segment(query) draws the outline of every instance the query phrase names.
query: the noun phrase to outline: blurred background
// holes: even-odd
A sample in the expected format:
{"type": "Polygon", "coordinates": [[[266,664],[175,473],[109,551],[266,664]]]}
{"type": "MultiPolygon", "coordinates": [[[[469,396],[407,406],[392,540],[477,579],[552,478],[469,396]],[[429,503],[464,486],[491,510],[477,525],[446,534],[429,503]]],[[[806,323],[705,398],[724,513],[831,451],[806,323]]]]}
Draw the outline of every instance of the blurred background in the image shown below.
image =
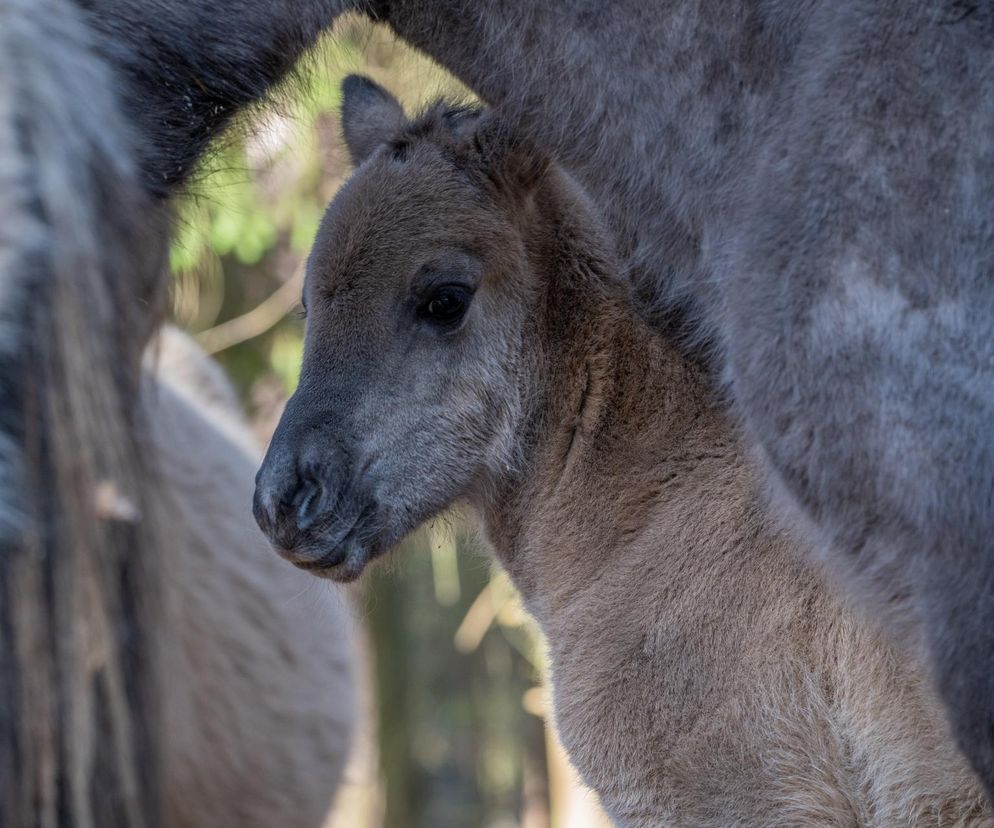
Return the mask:
{"type": "MultiPolygon", "coordinates": [[[[424,528],[350,590],[363,636],[362,723],[349,770],[327,828],[599,828],[607,825],[592,794],[579,786],[546,718],[544,645],[506,578],[492,566],[480,540],[465,520],[454,514],[424,528]]],[[[181,202],[172,256],[171,315],[222,364],[238,391],[262,446],[266,443],[295,384],[302,351],[302,323],[297,315],[306,256],[325,208],[351,170],[338,121],[340,81],[352,71],[370,75],[397,96],[410,114],[437,97],[470,97],[452,77],[365,19],[344,19],[309,60],[284,95],[235,133],[197,176],[189,195],[181,202]]],[[[315,589],[336,588],[315,580],[315,589]]]]}

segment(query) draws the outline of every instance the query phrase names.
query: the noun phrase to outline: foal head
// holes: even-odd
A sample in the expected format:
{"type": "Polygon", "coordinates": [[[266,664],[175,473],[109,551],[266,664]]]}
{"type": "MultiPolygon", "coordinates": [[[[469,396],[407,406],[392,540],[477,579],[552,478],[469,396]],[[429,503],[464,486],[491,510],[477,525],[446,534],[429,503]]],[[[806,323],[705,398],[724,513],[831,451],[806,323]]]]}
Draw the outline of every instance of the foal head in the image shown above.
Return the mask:
{"type": "Polygon", "coordinates": [[[254,508],[257,520],[281,554],[299,566],[339,580],[356,578],[367,562],[456,499],[474,492],[515,463],[520,431],[536,386],[535,327],[544,286],[530,261],[534,198],[549,169],[542,157],[517,143],[496,117],[475,110],[438,105],[414,121],[406,121],[397,102],[372,82],[353,76],[344,85],[343,126],[356,171],[327,210],[310,258],[303,297],[307,317],[303,365],[298,388],[289,402],[258,476],[254,508]]]}

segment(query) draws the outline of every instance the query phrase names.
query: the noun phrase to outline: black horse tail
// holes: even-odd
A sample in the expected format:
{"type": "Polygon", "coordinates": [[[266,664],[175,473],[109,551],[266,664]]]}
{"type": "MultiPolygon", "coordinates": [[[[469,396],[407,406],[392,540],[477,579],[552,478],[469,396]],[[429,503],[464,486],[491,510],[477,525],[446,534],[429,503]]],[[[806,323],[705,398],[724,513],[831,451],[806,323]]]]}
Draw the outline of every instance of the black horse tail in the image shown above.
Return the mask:
{"type": "Polygon", "coordinates": [[[88,26],[74,6],[58,0],[0,0],[0,825],[10,828],[33,826],[154,826],[157,820],[156,706],[146,644],[154,613],[152,567],[156,559],[156,531],[143,516],[149,483],[142,459],[138,362],[158,309],[165,237],[163,214],[150,197],[136,166],[133,136],[118,104],[112,74],[95,48],[88,26]]]}

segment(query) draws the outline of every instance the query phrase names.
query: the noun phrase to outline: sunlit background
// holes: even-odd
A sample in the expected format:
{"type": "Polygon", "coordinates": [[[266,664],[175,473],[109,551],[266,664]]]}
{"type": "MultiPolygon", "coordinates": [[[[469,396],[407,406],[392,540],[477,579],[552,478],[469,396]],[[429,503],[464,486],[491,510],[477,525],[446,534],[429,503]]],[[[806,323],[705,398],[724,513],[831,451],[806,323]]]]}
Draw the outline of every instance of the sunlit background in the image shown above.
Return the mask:
{"type": "MultiPolygon", "coordinates": [[[[335,828],[513,828],[590,828],[609,824],[599,814],[594,797],[578,785],[545,718],[543,646],[507,579],[494,569],[471,527],[454,515],[426,527],[351,590],[364,639],[363,719],[350,767],[329,822],[335,828]]],[[[305,259],[324,209],[350,171],[338,120],[340,80],[351,71],[371,75],[398,97],[410,113],[439,96],[469,97],[454,79],[377,27],[359,18],[342,21],[275,104],[258,114],[211,159],[180,206],[172,259],[171,316],[224,365],[264,446],[296,381],[302,352],[302,324],[297,315],[305,259]]],[[[315,580],[315,589],[334,588],[315,580]]]]}

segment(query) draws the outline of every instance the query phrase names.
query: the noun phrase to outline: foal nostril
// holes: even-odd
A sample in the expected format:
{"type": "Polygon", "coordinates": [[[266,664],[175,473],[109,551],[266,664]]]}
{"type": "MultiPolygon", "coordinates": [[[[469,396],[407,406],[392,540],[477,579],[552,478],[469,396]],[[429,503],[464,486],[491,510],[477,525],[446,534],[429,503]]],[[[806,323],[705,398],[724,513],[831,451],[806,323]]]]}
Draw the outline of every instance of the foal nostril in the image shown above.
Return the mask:
{"type": "Polygon", "coordinates": [[[296,528],[298,508],[307,498],[312,484],[300,478],[294,473],[281,473],[264,462],[257,476],[255,493],[253,500],[253,514],[260,528],[275,544],[285,544],[291,537],[296,528]]]}
{"type": "MultiPolygon", "coordinates": [[[[290,449],[274,441],[257,475],[253,512],[259,525],[279,554],[297,564],[326,556],[329,548],[336,545],[339,529],[348,529],[340,513],[340,499],[349,492],[341,458],[329,449],[307,444],[290,449]]],[[[349,519],[351,512],[343,516],[349,519]]]]}
{"type": "Polygon", "coordinates": [[[295,502],[299,503],[296,510],[296,522],[298,530],[305,531],[313,526],[324,511],[325,495],[325,488],[321,483],[314,481],[307,481],[302,485],[295,502]]]}

